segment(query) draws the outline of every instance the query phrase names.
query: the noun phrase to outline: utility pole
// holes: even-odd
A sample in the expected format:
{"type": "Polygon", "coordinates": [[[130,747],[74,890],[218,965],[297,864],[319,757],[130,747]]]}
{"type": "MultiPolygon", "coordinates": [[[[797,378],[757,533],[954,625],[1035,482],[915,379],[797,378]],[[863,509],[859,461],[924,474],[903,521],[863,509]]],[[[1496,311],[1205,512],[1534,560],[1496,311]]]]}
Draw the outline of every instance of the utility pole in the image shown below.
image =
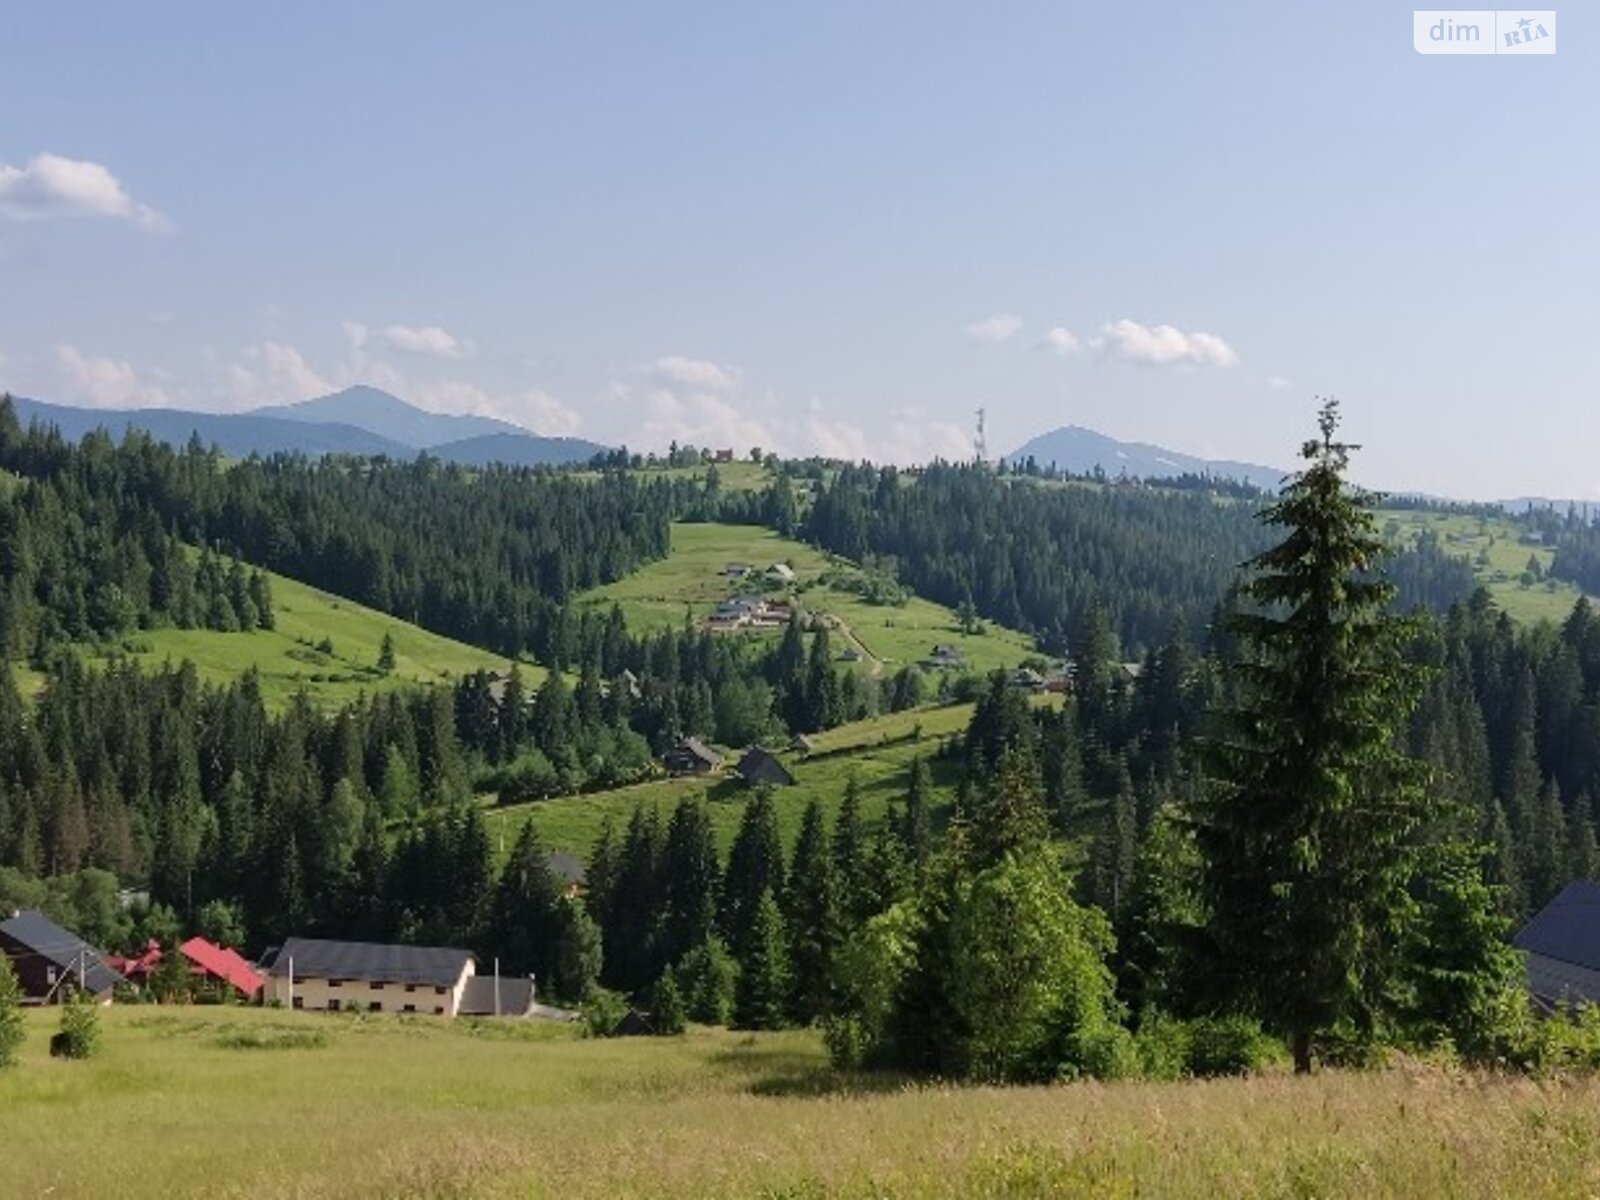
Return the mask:
{"type": "Polygon", "coordinates": [[[500,969],[498,956],[494,957],[494,1015],[498,1018],[501,1014],[500,985],[500,969]]]}
{"type": "Polygon", "coordinates": [[[288,959],[288,1004],[290,1009],[293,1009],[294,993],[294,967],[292,955],[288,959]]]}

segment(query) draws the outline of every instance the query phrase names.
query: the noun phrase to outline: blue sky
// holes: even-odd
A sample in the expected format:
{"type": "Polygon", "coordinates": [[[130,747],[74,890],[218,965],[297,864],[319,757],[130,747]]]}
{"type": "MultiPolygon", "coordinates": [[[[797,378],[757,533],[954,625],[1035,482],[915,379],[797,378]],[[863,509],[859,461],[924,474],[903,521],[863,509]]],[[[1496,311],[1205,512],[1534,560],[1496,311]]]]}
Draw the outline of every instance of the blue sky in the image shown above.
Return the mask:
{"type": "Polygon", "coordinates": [[[903,460],[964,452],[975,407],[986,406],[993,451],[1065,422],[1192,451],[1287,464],[1311,425],[1315,394],[1340,396],[1369,482],[1474,497],[1535,493],[1600,498],[1600,413],[1595,358],[1600,270],[1600,30],[1583,9],[1561,10],[1555,57],[1420,57],[1411,46],[1411,9],[1388,4],[689,4],[36,5],[8,21],[6,100],[0,111],[0,388],[71,403],[239,409],[371,381],[430,409],[495,413],[538,429],[645,447],[678,440],[903,460]]]}

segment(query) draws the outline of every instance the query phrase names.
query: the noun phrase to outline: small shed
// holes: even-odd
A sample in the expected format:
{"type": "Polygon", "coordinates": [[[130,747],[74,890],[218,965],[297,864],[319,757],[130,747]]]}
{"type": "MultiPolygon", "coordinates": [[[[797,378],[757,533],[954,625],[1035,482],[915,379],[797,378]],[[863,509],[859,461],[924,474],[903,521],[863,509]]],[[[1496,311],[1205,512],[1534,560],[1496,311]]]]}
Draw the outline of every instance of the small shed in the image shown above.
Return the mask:
{"type": "Polygon", "coordinates": [[[108,964],[106,955],[36,910],[23,910],[0,922],[0,952],[10,958],[26,1002],[44,1004],[61,1003],[67,989],[79,990],[101,1003],[110,1002],[116,985],[126,980],[108,964]]]}
{"type": "Polygon", "coordinates": [[[761,747],[755,746],[746,751],[737,765],[736,772],[743,781],[750,785],[767,784],[774,786],[793,786],[795,778],[773,753],[761,747]]]}

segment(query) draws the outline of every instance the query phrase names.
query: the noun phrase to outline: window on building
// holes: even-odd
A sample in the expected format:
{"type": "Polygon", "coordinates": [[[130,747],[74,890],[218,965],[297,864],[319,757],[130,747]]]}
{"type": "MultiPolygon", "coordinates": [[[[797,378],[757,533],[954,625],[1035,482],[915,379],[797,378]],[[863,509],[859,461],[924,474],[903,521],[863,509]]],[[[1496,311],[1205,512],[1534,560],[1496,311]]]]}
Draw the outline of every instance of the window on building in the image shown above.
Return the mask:
{"type": "Polygon", "coordinates": [[[409,994],[414,993],[415,989],[415,985],[408,983],[404,987],[405,992],[409,994]]]}
{"type": "Polygon", "coordinates": [[[327,1004],[327,1010],[330,1012],[337,1012],[341,1010],[341,1001],[337,998],[330,998],[327,1004]]]}
{"type": "Polygon", "coordinates": [[[373,1012],[382,1012],[382,1005],[381,1001],[373,1001],[369,1002],[368,1011],[373,1012]]]}
{"type": "Polygon", "coordinates": [[[449,990],[448,988],[441,986],[435,986],[435,993],[438,995],[446,995],[449,990]]]}
{"type": "Polygon", "coordinates": [[[376,991],[384,990],[385,985],[382,981],[375,981],[371,983],[371,990],[376,991]]]}
{"type": "Polygon", "coordinates": [[[434,1009],[434,1015],[443,1015],[445,1010],[444,1010],[443,1006],[436,1006],[434,1009]]]}
{"type": "Polygon", "coordinates": [[[414,1004],[405,1004],[403,1010],[406,1013],[414,1013],[416,1009],[414,1004]]]}
{"type": "Polygon", "coordinates": [[[336,989],[342,987],[342,983],[341,979],[331,978],[327,982],[327,987],[331,989],[336,989]]]}
{"type": "Polygon", "coordinates": [[[304,998],[301,996],[294,996],[292,1002],[292,1008],[298,1010],[304,1008],[304,998]]]}

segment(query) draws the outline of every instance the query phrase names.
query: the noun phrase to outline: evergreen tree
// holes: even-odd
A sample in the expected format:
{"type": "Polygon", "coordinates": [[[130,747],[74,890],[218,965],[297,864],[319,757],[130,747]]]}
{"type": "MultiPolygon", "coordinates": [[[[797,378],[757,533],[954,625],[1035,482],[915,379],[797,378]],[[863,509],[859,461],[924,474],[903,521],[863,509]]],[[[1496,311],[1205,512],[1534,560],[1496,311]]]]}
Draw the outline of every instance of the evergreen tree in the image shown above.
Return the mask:
{"type": "Polygon", "coordinates": [[[674,811],[668,825],[662,863],[663,908],[661,958],[668,963],[678,962],[690,949],[701,944],[716,932],[716,910],[720,873],[713,829],[703,799],[685,796],[674,811]]]}
{"type": "Polygon", "coordinates": [[[1412,838],[1425,815],[1419,766],[1396,749],[1396,738],[1420,689],[1417,673],[1403,658],[1407,626],[1388,612],[1395,588],[1374,573],[1385,550],[1366,500],[1344,482],[1350,447],[1335,440],[1337,406],[1329,401],[1319,416],[1320,437],[1303,448],[1309,464],[1262,517],[1287,532],[1283,541],[1253,559],[1246,594],[1259,607],[1234,618],[1242,655],[1228,665],[1240,699],[1228,716],[1228,734],[1212,742],[1215,785],[1196,828],[1205,860],[1211,983],[1222,1001],[1256,1013],[1287,1036],[1297,1073],[1310,1070],[1316,1037],[1343,1023],[1359,1035],[1375,1028],[1390,991],[1409,906],[1405,891],[1413,869],[1412,838]]]}
{"type": "Polygon", "coordinates": [[[834,958],[842,938],[841,915],[834,863],[830,857],[820,802],[813,798],[805,811],[790,867],[785,912],[790,940],[790,960],[793,992],[791,1009],[797,1022],[805,1025],[828,1015],[832,1008],[834,958]]]}
{"type": "Polygon", "coordinates": [[[784,894],[785,871],[771,787],[760,786],[748,802],[730,851],[723,885],[719,917],[724,939],[741,963],[762,895],[769,893],[775,896],[784,894]]]}
{"type": "Polygon", "coordinates": [[[682,1034],[686,1029],[687,1018],[685,1002],[672,972],[668,970],[658,979],[651,990],[650,1007],[651,1024],[656,1034],[662,1036],[674,1036],[682,1034]]]}
{"type": "Polygon", "coordinates": [[[867,845],[860,812],[860,789],[858,780],[853,771],[847,779],[832,838],[831,852],[834,884],[836,890],[840,917],[852,927],[870,915],[870,881],[867,875],[867,845]]]}
{"type": "Polygon", "coordinates": [[[914,882],[920,886],[932,853],[931,806],[931,786],[926,761],[919,755],[913,759],[910,767],[905,809],[899,827],[899,831],[907,862],[912,872],[914,882]]]}
{"type": "Polygon", "coordinates": [[[784,922],[770,888],[763,891],[755,908],[744,944],[735,996],[735,1026],[742,1029],[765,1030],[779,1029],[785,1027],[791,985],[784,922]]]}

